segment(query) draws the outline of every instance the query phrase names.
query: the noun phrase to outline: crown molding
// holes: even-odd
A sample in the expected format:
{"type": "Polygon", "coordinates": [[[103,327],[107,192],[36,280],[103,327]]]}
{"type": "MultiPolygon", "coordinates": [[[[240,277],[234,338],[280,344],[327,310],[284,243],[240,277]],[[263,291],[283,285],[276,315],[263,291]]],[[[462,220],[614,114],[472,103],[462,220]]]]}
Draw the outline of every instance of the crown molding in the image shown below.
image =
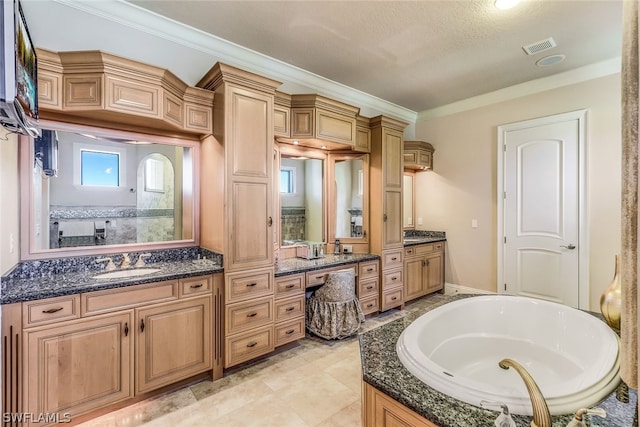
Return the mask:
{"type": "Polygon", "coordinates": [[[53,0],[56,2],[146,33],[210,55],[222,62],[270,78],[306,87],[322,95],[361,107],[362,111],[371,114],[384,114],[412,123],[417,120],[417,112],[379,98],[270,57],[194,28],[162,16],[122,0],[91,2],[80,2],[73,0],[53,0]]]}
{"type": "Polygon", "coordinates": [[[466,99],[417,113],[417,122],[454,114],[533,94],[590,80],[621,72],[621,58],[617,57],[571,70],[515,85],[491,92],[466,99]]]}

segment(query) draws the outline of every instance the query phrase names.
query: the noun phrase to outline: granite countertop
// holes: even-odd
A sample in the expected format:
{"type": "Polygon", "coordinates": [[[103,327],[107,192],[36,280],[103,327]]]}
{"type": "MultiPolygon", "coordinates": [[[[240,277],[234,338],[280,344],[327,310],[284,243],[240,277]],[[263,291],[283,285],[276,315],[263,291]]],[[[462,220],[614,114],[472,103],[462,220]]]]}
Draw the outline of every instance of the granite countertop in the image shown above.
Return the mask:
{"type": "Polygon", "coordinates": [[[404,247],[414,246],[424,244],[446,241],[446,233],[441,231],[410,230],[406,230],[404,234],[403,239],[403,243],[404,247]]]}
{"type": "Polygon", "coordinates": [[[323,258],[308,260],[300,258],[289,258],[280,260],[275,266],[275,277],[289,275],[331,267],[350,264],[360,262],[379,259],[379,255],[371,254],[344,254],[338,255],[330,254],[326,254],[323,258]]]}
{"type": "MultiPolygon", "coordinates": [[[[429,308],[419,312],[411,313],[404,317],[381,326],[368,332],[361,334],[359,338],[362,362],[363,380],[437,425],[444,427],[482,427],[493,426],[499,412],[480,408],[455,399],[433,389],[411,374],[402,364],[396,355],[396,343],[402,331],[415,319],[431,309],[465,296],[441,296],[439,301],[429,308]]],[[[618,389],[597,406],[606,410],[607,418],[589,417],[589,426],[612,427],[632,426],[637,403],[637,393],[621,383],[618,389]],[[615,395],[628,402],[623,404],[615,395]]],[[[553,427],[565,427],[573,415],[553,416],[553,427]]],[[[530,426],[531,417],[519,415],[512,415],[518,427],[530,426]]]]}
{"type": "MultiPolygon", "coordinates": [[[[200,259],[189,252],[187,259],[182,252],[180,256],[167,256],[153,254],[143,268],[159,269],[159,271],[149,274],[125,278],[99,279],[93,277],[106,271],[96,269],[95,262],[96,257],[81,257],[65,260],[54,260],[32,261],[22,263],[10,273],[0,279],[0,304],[6,304],[88,292],[184,278],[223,272],[221,256],[212,256],[207,259],[200,259]]],[[[121,261],[114,256],[114,261],[118,266],[121,261]]],[[[132,267],[137,258],[132,255],[132,267]]]]}

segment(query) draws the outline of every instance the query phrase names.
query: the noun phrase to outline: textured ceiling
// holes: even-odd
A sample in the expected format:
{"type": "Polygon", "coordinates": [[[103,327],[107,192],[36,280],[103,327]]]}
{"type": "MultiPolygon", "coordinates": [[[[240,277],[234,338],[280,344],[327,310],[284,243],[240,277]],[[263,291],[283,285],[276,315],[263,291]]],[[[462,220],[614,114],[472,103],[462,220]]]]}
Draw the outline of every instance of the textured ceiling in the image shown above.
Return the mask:
{"type": "Polygon", "coordinates": [[[431,1],[210,1],[130,0],[133,4],[232,42],[415,111],[422,111],[531,80],[620,56],[622,9],[622,1],[552,0],[525,0],[516,8],[506,11],[495,10],[492,0],[431,1]],[[552,36],[558,47],[532,56],[527,56],[520,47],[552,36]],[[551,67],[536,67],[535,61],[550,54],[565,54],[566,61],[551,67]]]}

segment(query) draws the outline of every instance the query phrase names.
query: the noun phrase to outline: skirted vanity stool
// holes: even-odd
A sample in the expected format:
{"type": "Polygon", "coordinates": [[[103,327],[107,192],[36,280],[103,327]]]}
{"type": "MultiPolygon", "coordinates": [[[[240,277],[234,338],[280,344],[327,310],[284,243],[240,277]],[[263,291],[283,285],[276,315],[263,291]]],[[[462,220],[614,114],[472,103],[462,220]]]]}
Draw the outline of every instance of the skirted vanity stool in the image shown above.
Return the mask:
{"type": "Polygon", "coordinates": [[[365,318],[355,292],[355,273],[353,269],[328,272],[325,282],[307,301],[306,310],[306,328],[314,334],[326,339],[340,339],[348,337],[357,333],[365,318]]]}

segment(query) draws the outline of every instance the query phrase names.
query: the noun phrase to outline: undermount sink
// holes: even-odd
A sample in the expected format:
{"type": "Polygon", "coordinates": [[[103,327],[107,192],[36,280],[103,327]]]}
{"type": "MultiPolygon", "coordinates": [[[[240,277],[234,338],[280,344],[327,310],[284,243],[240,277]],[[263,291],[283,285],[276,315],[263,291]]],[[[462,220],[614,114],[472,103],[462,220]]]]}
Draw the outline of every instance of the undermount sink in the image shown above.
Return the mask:
{"type": "Polygon", "coordinates": [[[151,268],[138,268],[134,269],[131,269],[114,271],[98,274],[92,277],[98,279],[103,279],[126,278],[152,274],[157,272],[161,269],[151,268]]]}

